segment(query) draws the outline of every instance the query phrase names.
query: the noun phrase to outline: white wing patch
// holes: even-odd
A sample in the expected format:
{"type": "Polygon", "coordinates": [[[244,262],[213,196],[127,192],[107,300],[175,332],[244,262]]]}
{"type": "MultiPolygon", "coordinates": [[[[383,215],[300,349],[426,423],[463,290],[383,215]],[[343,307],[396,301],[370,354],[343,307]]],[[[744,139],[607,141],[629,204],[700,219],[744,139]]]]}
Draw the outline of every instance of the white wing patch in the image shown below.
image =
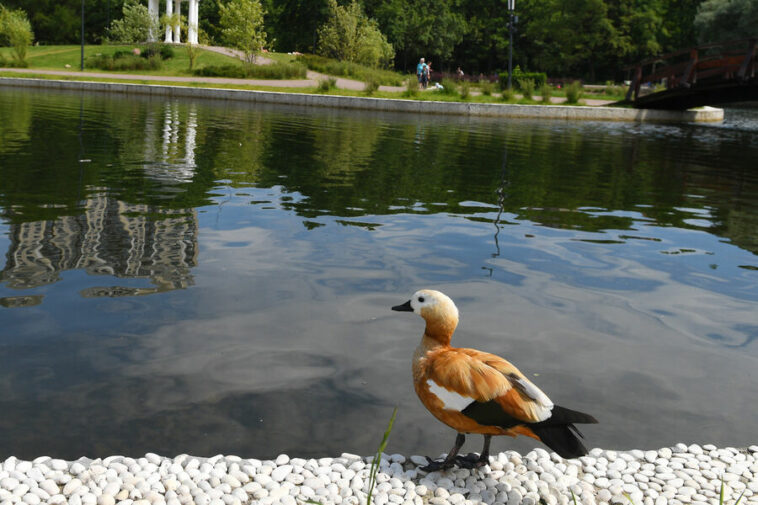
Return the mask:
{"type": "Polygon", "coordinates": [[[463,396],[455,392],[447,390],[447,389],[439,385],[432,379],[428,379],[427,383],[430,392],[442,402],[445,409],[459,411],[463,410],[475,400],[469,397],[463,396]]]}
{"type": "Polygon", "coordinates": [[[551,416],[554,405],[547,395],[535,385],[529,381],[514,374],[510,374],[509,377],[516,387],[522,392],[537,402],[541,408],[538,410],[539,420],[543,421],[547,419],[551,416]]]}

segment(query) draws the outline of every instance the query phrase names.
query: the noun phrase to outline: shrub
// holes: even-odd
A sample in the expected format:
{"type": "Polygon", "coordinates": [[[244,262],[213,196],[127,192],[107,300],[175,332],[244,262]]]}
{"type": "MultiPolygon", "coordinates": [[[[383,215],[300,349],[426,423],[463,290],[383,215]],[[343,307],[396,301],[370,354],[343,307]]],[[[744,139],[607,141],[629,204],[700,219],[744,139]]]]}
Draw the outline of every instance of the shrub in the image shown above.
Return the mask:
{"type": "Polygon", "coordinates": [[[378,81],[374,79],[370,79],[365,82],[364,91],[367,95],[371,95],[378,90],[380,85],[378,81]]]}
{"type": "Polygon", "coordinates": [[[274,63],[263,65],[233,65],[207,66],[194,70],[193,74],[198,76],[239,78],[280,79],[305,78],[306,74],[306,69],[303,65],[296,63],[282,63],[274,62],[274,63]]]}
{"type": "Polygon", "coordinates": [[[501,96],[503,101],[513,101],[515,97],[515,94],[512,88],[506,88],[502,90],[502,94],[501,96]]]}
{"type": "Polygon", "coordinates": [[[441,88],[437,88],[437,93],[452,96],[458,95],[457,86],[456,82],[450,79],[442,79],[441,83],[440,81],[441,88]]]}
{"type": "Polygon", "coordinates": [[[26,14],[23,10],[13,10],[7,9],[0,3],[0,35],[7,39],[9,43],[13,48],[13,55],[16,66],[25,67],[26,54],[28,47],[32,42],[34,37],[31,25],[26,14]]]}
{"type": "MultiPolygon", "coordinates": [[[[525,72],[521,71],[520,67],[516,66],[513,70],[512,83],[517,83],[519,80],[530,79],[534,82],[536,87],[539,88],[547,82],[547,75],[543,72],[525,72]]],[[[508,72],[503,72],[499,74],[499,84],[501,90],[507,88],[508,76],[508,72]]]]}
{"type": "Polygon", "coordinates": [[[88,57],[85,61],[85,67],[111,71],[140,70],[157,70],[161,68],[162,64],[159,55],[154,55],[146,58],[124,51],[117,51],[113,56],[103,55],[102,54],[88,57]]]}
{"type": "Polygon", "coordinates": [[[541,102],[545,104],[550,104],[551,102],[552,91],[552,87],[548,84],[545,84],[540,87],[541,102]]]}
{"type": "Polygon", "coordinates": [[[522,95],[525,100],[532,100],[533,94],[534,94],[535,84],[534,80],[530,79],[520,79],[517,83],[522,95]]]}
{"type": "Polygon", "coordinates": [[[411,74],[405,82],[406,88],[402,95],[405,97],[414,97],[418,94],[419,88],[417,77],[415,74],[411,74]]]}
{"type": "Polygon", "coordinates": [[[460,84],[459,92],[462,99],[467,99],[470,95],[470,88],[471,86],[469,82],[464,80],[460,84]]]}
{"type": "Polygon", "coordinates": [[[328,77],[320,80],[317,89],[320,91],[327,92],[332,89],[336,88],[336,84],[337,80],[333,77],[328,77]]]}
{"type": "Polygon", "coordinates": [[[493,83],[488,80],[483,80],[479,81],[479,87],[483,96],[491,96],[494,87],[493,83]]]}
{"type": "Polygon", "coordinates": [[[365,82],[371,79],[377,80],[379,84],[397,86],[402,86],[404,82],[403,76],[393,71],[374,68],[359,64],[346,61],[340,61],[322,56],[306,54],[308,55],[298,55],[297,61],[305,65],[308,69],[325,74],[334,75],[351,78],[365,82]]]}
{"type": "Polygon", "coordinates": [[[568,104],[575,104],[579,102],[583,95],[583,88],[581,82],[577,81],[574,81],[565,87],[565,91],[568,104]]]}

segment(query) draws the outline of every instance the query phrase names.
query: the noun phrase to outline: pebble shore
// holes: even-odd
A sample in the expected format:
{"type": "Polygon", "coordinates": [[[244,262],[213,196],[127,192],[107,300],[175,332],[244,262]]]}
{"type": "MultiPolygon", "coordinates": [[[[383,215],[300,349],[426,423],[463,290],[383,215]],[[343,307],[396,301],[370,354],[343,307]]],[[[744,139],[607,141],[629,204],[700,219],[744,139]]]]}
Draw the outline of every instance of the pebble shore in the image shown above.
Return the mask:
{"type": "MultiPolygon", "coordinates": [[[[673,447],[656,450],[617,451],[593,449],[588,456],[567,461],[542,449],[536,449],[523,456],[510,450],[491,456],[489,465],[477,470],[455,469],[427,474],[419,470],[427,462],[422,456],[383,455],[371,501],[377,505],[465,505],[474,504],[541,505],[611,505],[615,504],[654,505],[717,505],[723,481],[724,505],[735,505],[741,495],[740,505],[758,505],[758,445],[744,449],[678,444],[673,447]]],[[[116,456],[92,460],[84,458],[72,462],[43,456],[30,461],[9,457],[0,464],[0,505],[68,504],[73,505],[213,505],[271,504],[296,505],[308,503],[359,505],[366,503],[371,459],[345,453],[335,458],[303,459],[282,455],[267,461],[219,455],[209,458],[180,455],[172,459],[149,453],[140,458],[116,456]]]]}

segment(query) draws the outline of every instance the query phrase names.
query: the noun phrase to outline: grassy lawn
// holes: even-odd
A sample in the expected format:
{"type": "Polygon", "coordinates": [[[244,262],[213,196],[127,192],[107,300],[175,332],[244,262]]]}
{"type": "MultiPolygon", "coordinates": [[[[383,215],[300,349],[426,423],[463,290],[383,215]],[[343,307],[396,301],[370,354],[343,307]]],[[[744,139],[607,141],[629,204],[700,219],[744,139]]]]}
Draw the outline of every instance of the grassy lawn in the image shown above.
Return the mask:
{"type": "MultiPolygon", "coordinates": [[[[108,71],[85,68],[84,73],[79,73],[80,57],[80,46],[74,45],[64,46],[38,46],[30,47],[27,56],[29,67],[21,73],[7,72],[0,71],[0,76],[9,77],[34,77],[48,79],[86,80],[90,81],[172,85],[177,86],[210,87],[233,89],[353,96],[369,96],[377,98],[407,99],[411,100],[486,103],[539,104],[539,100],[525,100],[520,98],[504,101],[496,89],[492,95],[479,94],[479,86],[475,83],[469,88],[472,93],[463,99],[458,92],[449,93],[429,90],[411,95],[404,91],[387,92],[378,90],[368,95],[366,92],[333,88],[325,91],[317,86],[305,88],[248,85],[243,83],[226,84],[203,82],[203,77],[197,77],[197,81],[188,82],[160,81],[137,79],[114,79],[91,77],[86,76],[92,73],[134,74],[171,77],[178,76],[184,77],[193,75],[189,70],[189,61],[186,46],[179,45],[173,46],[173,57],[163,61],[161,69],[155,70],[142,70],[108,71]],[[35,74],[34,69],[47,70],[68,70],[77,72],[76,76],[67,77],[35,74]]],[[[195,69],[207,66],[242,65],[241,60],[214,52],[200,49],[195,64],[195,69]]],[[[144,48],[144,45],[87,45],[85,49],[85,58],[98,55],[111,55],[118,51],[130,51],[136,47],[144,48]]],[[[292,63],[303,59],[284,53],[267,53],[263,55],[277,63],[292,63]]],[[[585,99],[593,98],[615,100],[622,98],[614,93],[590,93],[585,89],[585,99]]],[[[11,48],[0,47],[0,57],[11,59],[11,48]]],[[[376,70],[390,74],[386,79],[406,79],[402,74],[386,71],[376,70]]],[[[553,89],[553,97],[566,96],[561,90],[553,89]]],[[[620,91],[610,87],[607,91],[620,91]]],[[[349,69],[355,71],[355,65],[349,69]]]]}
{"type": "MultiPolygon", "coordinates": [[[[64,45],[60,46],[34,46],[29,48],[27,58],[29,69],[76,70],[80,69],[80,57],[81,47],[77,45],[64,45]],[[65,67],[70,64],[70,68],[65,67]]],[[[137,73],[151,75],[184,76],[192,75],[189,69],[189,60],[185,46],[173,46],[174,56],[162,62],[162,68],[158,70],[142,70],[137,73]]],[[[195,68],[218,65],[242,65],[241,60],[210,51],[200,49],[195,64],[195,68]]],[[[144,49],[145,45],[85,45],[85,58],[99,54],[111,55],[117,51],[130,51],[136,47],[144,49]]],[[[8,47],[0,47],[0,55],[9,61],[12,57],[12,49],[8,47]]],[[[103,72],[102,70],[85,68],[84,72],[103,72]]],[[[134,71],[111,71],[118,73],[135,73],[134,71]]]]}

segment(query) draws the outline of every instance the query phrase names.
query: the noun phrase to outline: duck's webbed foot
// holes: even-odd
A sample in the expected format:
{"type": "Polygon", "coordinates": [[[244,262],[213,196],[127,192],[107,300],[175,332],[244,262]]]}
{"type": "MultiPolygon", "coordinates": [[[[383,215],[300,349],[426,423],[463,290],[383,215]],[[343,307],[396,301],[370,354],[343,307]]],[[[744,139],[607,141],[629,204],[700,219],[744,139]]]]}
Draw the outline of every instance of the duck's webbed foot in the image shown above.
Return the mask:
{"type": "Polygon", "coordinates": [[[446,470],[452,468],[456,463],[456,458],[459,451],[465,440],[465,435],[461,433],[458,433],[453,447],[444,460],[433,460],[427,456],[428,465],[424,466],[419,469],[426,472],[431,472],[441,470],[446,470]]]}
{"type": "Polygon", "coordinates": [[[458,456],[455,461],[458,466],[465,469],[476,469],[488,464],[488,458],[483,458],[475,453],[470,453],[465,456],[458,456]]]}
{"type": "Polygon", "coordinates": [[[433,460],[427,456],[428,465],[418,468],[425,472],[432,472],[441,470],[444,471],[449,469],[455,466],[456,462],[454,458],[447,458],[439,460],[433,460]]]}

